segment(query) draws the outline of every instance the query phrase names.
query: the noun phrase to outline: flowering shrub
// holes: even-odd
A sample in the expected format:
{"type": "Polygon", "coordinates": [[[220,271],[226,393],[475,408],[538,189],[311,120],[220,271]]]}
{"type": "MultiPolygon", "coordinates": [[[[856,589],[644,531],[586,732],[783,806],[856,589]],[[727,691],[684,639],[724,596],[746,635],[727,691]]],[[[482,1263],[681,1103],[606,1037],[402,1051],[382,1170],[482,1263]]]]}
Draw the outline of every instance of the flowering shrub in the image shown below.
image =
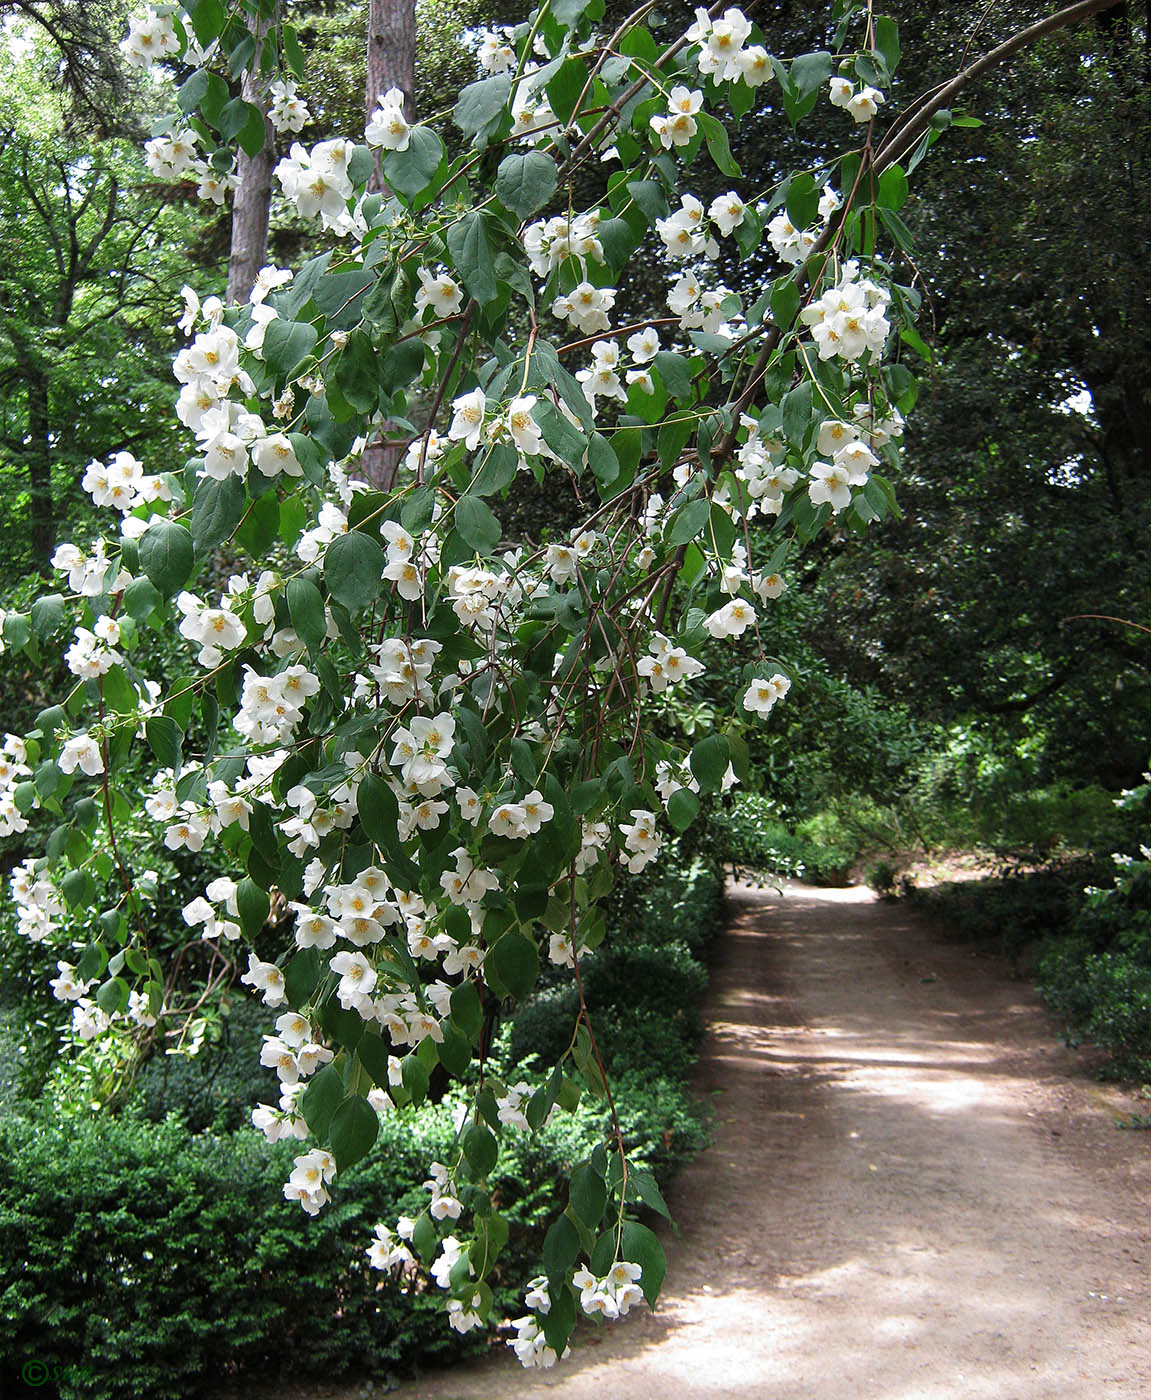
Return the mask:
{"type": "MultiPolygon", "coordinates": [[[[877,249],[882,239],[905,251],[907,175],[939,133],[921,112],[882,146],[870,126],[900,55],[894,23],[852,0],[834,4],[835,50],[779,60],[741,11],[716,5],[663,48],[642,22],[603,32],[601,0],[549,0],[523,27],[480,43],[481,77],[462,91],[451,117],[469,145],[455,160],[433,127],[409,122],[397,91],[382,94],[360,143],[340,137],[292,149],[275,169],[282,197],[336,244],[297,270],[265,268],[243,307],[185,290],[176,412],[195,446],[183,471],[150,473],[126,452],[90,468],[84,484],[112,526],[89,550],[62,544],[53,561],[63,591],[3,620],[3,643],[33,656],[62,644],[76,685],[22,737],[8,736],[0,785],[0,835],[22,832],[37,807],[54,820],[43,859],[25,861],[11,884],[26,935],[42,944],[79,1036],[145,1042],[201,1006],[154,954],[154,880],[130,868],[124,825],[139,823],[117,775],[142,745],[155,761],[146,814],[157,849],[222,852],[231,868],[182,910],[186,926],[214,949],[214,986],[239,977],[271,1012],[262,1058],[274,1088],[252,1117],[269,1139],[300,1142],[283,1194],[314,1215],[338,1193],[341,1174],[372,1152],[382,1114],[424,1101],[436,1072],[466,1083],[471,1103],[449,1155],[429,1165],[425,1207],[363,1240],[373,1268],[426,1271],[459,1332],[481,1325],[492,1308],[491,1269],[509,1233],[490,1185],[503,1145],[591,1093],[607,1102],[614,1128],[572,1173],[568,1206],[549,1231],[514,1349],[526,1366],[555,1363],[580,1312],[611,1318],[660,1293],[664,1256],[635,1208],[665,1209],[653,1176],[630,1161],[583,990],[581,966],[605,935],[601,904],[620,870],[641,873],[698,814],[702,801],[745,775],[745,726],[768,723],[792,684],[785,662],[769,655],[770,617],[792,551],[828,525],[861,530],[893,509],[889,469],[916,385],[892,347],[923,347],[911,324],[918,300],[877,249]],[[681,185],[703,151],[725,179],[741,179],[718,110],[744,115],[766,91],[794,124],[823,99],[845,108],[854,149],[763,191],[729,191],[706,205],[681,185]],[[573,974],[578,1009],[562,1056],[533,1083],[503,1084],[487,1061],[499,1009],[536,986],[542,955],[573,974]],[[584,515],[569,540],[506,540],[498,504],[518,476],[570,482],[584,515]],[[684,746],[658,721],[705,670],[697,654],[707,638],[732,641],[729,705],[721,726],[684,746]],[[713,271],[725,241],[749,259],[765,236],[785,268],[753,297],[729,292],[713,271]],[[631,265],[664,258],[670,315],[615,322],[631,265]],[[166,687],[147,674],[151,633],[184,638],[186,673],[166,687]],[[365,480],[365,448],[382,439],[401,459],[393,478],[365,480]],[[290,933],[288,951],[266,958],[252,946],[270,920],[290,933]],[[237,562],[222,589],[212,573],[220,557],[237,562]],[[368,192],[378,154],[388,189],[368,192]]],[[[221,72],[255,62],[246,22],[210,0],[151,8],[124,41],[132,64],[178,57],[191,68],[147,153],[162,175],[196,174],[206,198],[223,199],[233,178],[231,142],[254,154],[265,140],[262,109],[229,93],[221,72]]],[[[272,0],[261,0],[263,66],[274,126],[293,133],[304,123],[300,45],[272,0]]]]}

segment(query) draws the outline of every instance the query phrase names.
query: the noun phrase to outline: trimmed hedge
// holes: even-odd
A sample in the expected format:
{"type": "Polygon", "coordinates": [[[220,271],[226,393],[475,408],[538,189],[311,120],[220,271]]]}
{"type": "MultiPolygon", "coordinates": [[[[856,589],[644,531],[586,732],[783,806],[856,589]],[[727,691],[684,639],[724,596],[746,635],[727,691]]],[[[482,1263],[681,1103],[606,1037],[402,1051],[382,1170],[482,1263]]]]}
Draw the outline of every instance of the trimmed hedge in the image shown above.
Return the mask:
{"type": "Polygon", "coordinates": [[[0,1154],[8,1164],[0,1185],[0,1379],[12,1385],[28,1358],[71,1369],[60,1396],[181,1398],[202,1393],[204,1378],[289,1372],[301,1376],[340,1375],[351,1368],[378,1371],[422,1357],[444,1358],[467,1347],[441,1324],[437,1300],[402,1295],[396,1285],[368,1271],[364,1252],[377,1218],[394,1218],[401,1201],[452,1136],[443,1114],[385,1132],[385,1146],[372,1170],[347,1174],[333,1205],[313,1219],[284,1202],[280,1189],[291,1168],[292,1145],[269,1146],[252,1129],[224,1136],[191,1135],[174,1119],[160,1124],[108,1119],[59,1125],[19,1118],[0,1127],[0,1154]]]}

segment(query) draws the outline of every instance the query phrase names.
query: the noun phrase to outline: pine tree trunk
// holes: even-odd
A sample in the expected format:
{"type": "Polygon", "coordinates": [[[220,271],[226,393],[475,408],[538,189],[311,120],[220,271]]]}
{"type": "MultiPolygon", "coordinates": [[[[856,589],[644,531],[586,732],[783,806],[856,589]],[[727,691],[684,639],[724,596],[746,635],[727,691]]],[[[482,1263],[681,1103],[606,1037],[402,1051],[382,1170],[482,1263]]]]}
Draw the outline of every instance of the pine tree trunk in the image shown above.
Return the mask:
{"type": "MultiPolygon", "coordinates": [[[[230,305],[247,301],[258,273],[267,263],[268,231],[273,168],[275,160],[274,131],[267,117],[267,98],[259,89],[250,72],[245,72],[241,96],[265,112],[265,145],[254,158],[240,151],[237,168],[241,183],[234,193],[226,302],[230,305]]],[[[260,21],[255,33],[257,38],[257,63],[263,33],[267,30],[267,21],[260,21]]]]}
{"type": "MultiPolygon", "coordinates": [[[[366,64],[365,119],[369,121],[380,97],[392,88],[399,88],[404,94],[406,116],[410,122],[415,120],[414,75],[416,26],[414,0],[370,0],[369,8],[366,64]]],[[[394,483],[400,450],[386,447],[377,440],[366,446],[361,459],[361,469],[365,478],[379,488],[386,489],[394,483]]],[[[388,192],[382,171],[379,151],[375,155],[375,166],[369,185],[369,191],[388,192]]]]}

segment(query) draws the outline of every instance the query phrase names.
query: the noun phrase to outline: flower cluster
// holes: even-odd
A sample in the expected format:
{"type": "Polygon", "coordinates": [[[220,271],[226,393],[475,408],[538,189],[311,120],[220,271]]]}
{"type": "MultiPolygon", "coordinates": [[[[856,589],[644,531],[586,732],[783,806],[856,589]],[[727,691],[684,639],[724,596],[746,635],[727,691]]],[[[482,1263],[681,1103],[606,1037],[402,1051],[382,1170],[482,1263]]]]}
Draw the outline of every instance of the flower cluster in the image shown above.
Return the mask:
{"type": "Polygon", "coordinates": [[[274,172],[286,197],[293,202],[298,214],[305,219],[319,218],[324,229],[340,236],[347,236],[363,228],[362,217],[348,208],[356,192],[347,167],[354,152],[354,144],[346,139],[338,138],[318,143],[309,151],[298,142],[292,144],[289,155],[278,163],[274,172]]]}
{"type": "Polygon", "coordinates": [[[831,104],[849,112],[857,123],[867,122],[877,114],[879,105],[884,104],[885,98],[882,92],[871,86],[865,86],[858,90],[849,78],[837,74],[830,79],[829,96],[831,104]]]}
{"type": "Polygon", "coordinates": [[[717,82],[743,82],[753,88],[759,87],[773,76],[770,57],[762,45],[746,44],[751,35],[752,25],[738,8],[727,8],[719,19],[712,20],[707,9],[700,7],[695,10],[695,21],[685,33],[689,43],[700,46],[696,61],[699,72],[717,82]]]}
{"type": "Polygon", "coordinates": [[[803,308],[800,314],[804,324],[811,328],[820,359],[825,360],[836,356],[853,363],[868,350],[878,357],[885,346],[891,327],[886,315],[891,300],[888,291],[869,279],[860,277],[857,263],[849,262],[843,265],[840,282],[803,308]]]}
{"type": "Polygon", "coordinates": [[[311,118],[311,114],[305,102],[298,97],[297,83],[290,79],[274,80],[269,87],[271,99],[268,114],[269,120],[276,131],[298,133],[311,118]]]}
{"type": "MultiPolygon", "coordinates": [[[[7,734],[0,749],[0,838],[21,833],[27,829],[28,823],[27,815],[17,804],[15,793],[17,786],[31,779],[34,773],[28,762],[29,754],[24,740],[14,734],[7,734]]],[[[35,799],[38,806],[38,794],[35,799]]]]}
{"type": "Polygon", "coordinates": [[[134,16],[130,21],[129,34],[118,46],[131,67],[144,69],[165,58],[174,57],[179,53],[180,43],[170,13],[161,16],[155,9],[149,6],[142,15],[134,16]]]}
{"type": "Polygon", "coordinates": [[[643,1299],[643,1293],[638,1284],[643,1272],[639,1264],[621,1260],[616,1262],[604,1277],[598,1278],[585,1267],[576,1271],[572,1280],[574,1286],[580,1290],[580,1306],[588,1316],[600,1316],[610,1320],[626,1315],[630,1308],[643,1299]]]}

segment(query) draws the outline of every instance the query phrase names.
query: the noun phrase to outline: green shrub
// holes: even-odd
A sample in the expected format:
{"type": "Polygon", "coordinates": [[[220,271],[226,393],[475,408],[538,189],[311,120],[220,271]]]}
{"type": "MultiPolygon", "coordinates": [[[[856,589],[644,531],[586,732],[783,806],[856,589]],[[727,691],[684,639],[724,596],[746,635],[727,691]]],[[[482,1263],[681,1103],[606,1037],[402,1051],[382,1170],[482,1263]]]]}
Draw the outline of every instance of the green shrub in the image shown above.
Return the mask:
{"type": "Polygon", "coordinates": [[[1109,887],[1090,886],[1066,937],[1046,939],[1037,962],[1040,990],[1053,1009],[1064,1018],[1072,1037],[1089,1040],[1111,1052],[1111,1071],[1125,1077],[1144,1079],[1151,1077],[1151,860],[1126,861],[1109,887]]]}
{"type": "Polygon", "coordinates": [[[269,1146],[254,1132],[190,1137],[176,1120],[155,1124],[103,1117],[62,1127],[35,1119],[11,1119],[0,1128],[0,1152],[6,1163],[0,1189],[0,1379],[14,1382],[23,1358],[76,1368],[60,1390],[62,1397],[153,1397],[157,1400],[201,1394],[206,1377],[289,1374],[304,1377],[339,1375],[351,1369],[380,1370],[469,1348],[445,1328],[435,1300],[401,1293],[397,1284],[368,1271],[364,1252],[376,1218],[393,1219],[432,1158],[450,1142],[451,1126],[441,1113],[415,1125],[383,1125],[384,1146],[371,1168],[347,1173],[333,1205],[313,1219],[284,1201],[279,1189],[291,1168],[292,1144],[269,1146]]]}

